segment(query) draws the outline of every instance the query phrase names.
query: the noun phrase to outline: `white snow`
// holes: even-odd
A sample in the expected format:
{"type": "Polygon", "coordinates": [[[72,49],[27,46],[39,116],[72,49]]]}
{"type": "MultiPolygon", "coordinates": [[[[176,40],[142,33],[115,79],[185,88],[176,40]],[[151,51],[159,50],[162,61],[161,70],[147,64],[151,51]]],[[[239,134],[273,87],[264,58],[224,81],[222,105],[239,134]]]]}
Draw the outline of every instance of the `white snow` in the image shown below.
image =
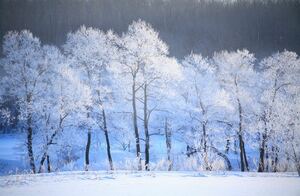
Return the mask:
{"type": "Polygon", "coordinates": [[[139,173],[119,171],[114,173],[109,173],[102,171],[100,172],[68,172],[38,175],[18,175],[4,176],[0,177],[0,195],[3,196],[60,196],[97,196],[101,195],[108,196],[122,196],[159,196],[163,195],[176,196],[181,196],[220,195],[224,196],[228,195],[233,196],[253,195],[257,196],[261,195],[266,196],[300,196],[300,178],[294,173],[263,174],[234,172],[228,173],[206,173],[184,172],[159,172],[139,173]]]}

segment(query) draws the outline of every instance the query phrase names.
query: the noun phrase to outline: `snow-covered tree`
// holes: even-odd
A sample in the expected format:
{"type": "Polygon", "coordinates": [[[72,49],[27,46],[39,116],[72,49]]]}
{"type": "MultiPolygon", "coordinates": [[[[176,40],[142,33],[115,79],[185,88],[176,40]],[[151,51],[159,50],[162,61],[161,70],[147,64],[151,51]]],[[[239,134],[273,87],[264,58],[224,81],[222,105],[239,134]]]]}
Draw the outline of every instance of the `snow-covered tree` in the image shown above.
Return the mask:
{"type": "Polygon", "coordinates": [[[249,169],[245,145],[244,134],[246,127],[246,123],[248,116],[249,108],[253,102],[252,97],[250,91],[254,86],[253,80],[254,72],[253,68],[255,59],[254,55],[247,50],[237,50],[236,52],[232,52],[224,51],[214,54],[213,59],[217,67],[218,71],[218,77],[223,88],[232,96],[237,113],[238,114],[237,119],[238,126],[237,135],[239,143],[240,153],[240,157],[241,171],[248,171],[249,169]]]}
{"type": "MultiPolygon", "coordinates": [[[[79,74],[71,68],[62,54],[55,48],[48,48],[48,52],[52,57],[52,63],[51,72],[49,71],[47,84],[44,88],[44,95],[38,100],[40,109],[38,109],[40,118],[39,129],[41,129],[39,136],[44,140],[40,151],[42,155],[40,161],[39,172],[42,172],[44,162],[47,158],[48,168],[48,172],[50,172],[50,163],[49,156],[50,158],[49,147],[60,142],[59,136],[63,134],[68,135],[70,130],[67,128],[77,129],[80,125],[85,123],[86,119],[86,105],[92,105],[91,89],[88,86],[81,82],[79,74]]],[[[57,145],[56,149],[62,148],[62,146],[57,145]]]]}
{"type": "Polygon", "coordinates": [[[127,92],[131,94],[132,109],[133,117],[133,125],[136,143],[136,155],[139,160],[139,171],[142,167],[141,162],[141,157],[140,137],[138,121],[139,116],[137,102],[142,102],[143,116],[142,118],[145,138],[145,166],[146,170],[149,170],[149,163],[150,157],[149,153],[150,143],[149,122],[151,114],[156,108],[159,103],[159,99],[152,100],[153,97],[159,98],[159,93],[164,87],[166,80],[172,79],[176,80],[176,77],[180,77],[180,68],[175,59],[168,56],[168,47],[159,37],[159,35],[150,25],[143,21],[139,20],[134,22],[128,27],[128,31],[122,36],[119,45],[121,55],[120,57],[119,66],[115,68],[118,69],[121,76],[124,87],[128,89],[127,92]]]}
{"type": "Polygon", "coordinates": [[[7,93],[11,96],[16,98],[20,110],[18,118],[24,121],[27,137],[27,148],[31,171],[35,174],[36,170],[33,148],[32,146],[34,121],[33,117],[34,111],[37,101],[43,94],[43,87],[46,81],[44,81],[44,76],[47,72],[49,65],[46,58],[47,53],[42,47],[39,39],[33,36],[31,32],[24,30],[20,32],[9,32],[4,36],[3,47],[4,58],[2,60],[3,67],[6,73],[5,77],[1,81],[3,87],[7,89],[7,93]]]}
{"type": "MultiPolygon", "coordinates": [[[[285,120],[285,116],[291,113],[290,107],[286,107],[286,103],[292,104],[293,102],[292,98],[296,96],[299,90],[300,60],[296,53],[288,51],[284,51],[273,54],[269,57],[263,59],[260,63],[260,68],[263,70],[261,75],[262,79],[261,87],[263,91],[259,101],[261,106],[261,114],[262,128],[260,150],[259,166],[258,171],[262,172],[266,170],[271,170],[276,171],[278,163],[280,146],[279,147],[279,142],[282,138],[282,134],[284,130],[288,125],[285,120]],[[265,163],[265,157],[268,162],[271,158],[271,167],[265,163]]],[[[296,116],[291,118],[294,121],[298,118],[296,116]]],[[[296,122],[290,122],[293,124],[296,122]]]]}
{"type": "MultiPolygon", "coordinates": [[[[66,54],[70,61],[71,65],[79,70],[82,74],[81,78],[84,82],[92,91],[93,101],[93,105],[87,106],[88,116],[91,120],[95,116],[99,118],[94,120],[104,132],[107,146],[107,154],[111,170],[113,170],[113,164],[110,149],[110,145],[108,132],[106,111],[112,101],[110,84],[109,78],[108,67],[113,59],[116,51],[113,44],[115,37],[111,31],[105,33],[100,30],[82,26],[80,29],[73,33],[69,33],[65,44],[63,47],[66,54]]],[[[91,126],[88,130],[88,138],[86,150],[86,169],[88,169],[89,161],[89,152],[91,140],[91,126]]]]}
{"type": "Polygon", "coordinates": [[[187,119],[189,126],[186,128],[190,130],[186,134],[188,140],[189,152],[187,152],[189,156],[195,153],[200,155],[200,162],[204,170],[212,170],[212,162],[215,161],[215,154],[222,155],[222,160],[224,157],[228,169],[231,169],[231,164],[225,153],[220,152],[224,150],[217,150],[221,146],[216,146],[217,143],[222,143],[219,139],[224,139],[223,144],[227,141],[223,138],[226,136],[224,130],[220,131],[220,127],[224,127],[226,127],[224,117],[225,113],[223,111],[231,108],[229,97],[223,89],[221,89],[216,76],[216,67],[212,64],[208,58],[204,58],[199,54],[191,54],[186,56],[182,63],[184,68],[185,80],[182,81],[185,88],[181,93],[184,98],[185,102],[183,109],[187,115],[187,119]],[[222,123],[221,126],[218,124],[222,123]]]}

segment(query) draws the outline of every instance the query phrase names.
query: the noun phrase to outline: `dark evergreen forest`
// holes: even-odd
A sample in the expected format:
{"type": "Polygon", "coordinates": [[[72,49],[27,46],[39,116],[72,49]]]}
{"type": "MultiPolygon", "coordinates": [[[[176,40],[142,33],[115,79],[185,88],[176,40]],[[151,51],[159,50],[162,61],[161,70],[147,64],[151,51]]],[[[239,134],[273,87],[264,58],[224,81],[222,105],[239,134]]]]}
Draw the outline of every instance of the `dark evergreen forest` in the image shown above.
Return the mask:
{"type": "Polygon", "coordinates": [[[232,50],[247,48],[259,58],[266,56],[277,50],[281,51],[284,49],[300,52],[300,1],[295,1],[291,0],[285,1],[257,1],[249,2],[241,0],[231,4],[223,3],[219,1],[197,0],[0,0],[0,38],[9,30],[17,30],[28,29],[41,39],[44,43],[49,44],[61,45],[65,41],[68,31],[75,31],[79,26],[83,25],[95,27],[105,30],[112,29],[118,33],[126,31],[128,25],[134,20],[141,19],[150,23],[153,27],[159,31],[161,37],[170,47],[171,55],[181,58],[192,51],[206,55],[211,56],[214,51],[218,51],[223,49],[232,50]]]}

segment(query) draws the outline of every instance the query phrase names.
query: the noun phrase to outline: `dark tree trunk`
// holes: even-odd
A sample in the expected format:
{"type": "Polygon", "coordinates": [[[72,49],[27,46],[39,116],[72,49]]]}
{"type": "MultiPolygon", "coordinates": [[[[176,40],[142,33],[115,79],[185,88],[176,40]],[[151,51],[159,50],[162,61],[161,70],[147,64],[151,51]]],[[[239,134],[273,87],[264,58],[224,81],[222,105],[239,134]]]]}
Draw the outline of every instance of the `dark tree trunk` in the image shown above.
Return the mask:
{"type": "Polygon", "coordinates": [[[276,146],[272,146],[272,170],[273,172],[277,172],[278,160],[278,148],[276,146]]]}
{"type": "Polygon", "coordinates": [[[112,156],[111,157],[110,142],[108,132],[106,120],[106,115],[104,109],[102,109],[103,121],[103,125],[105,137],[106,141],[107,153],[108,158],[111,171],[112,170],[114,170],[112,156]]]}
{"type": "Polygon", "coordinates": [[[246,169],[246,171],[249,171],[249,167],[246,153],[245,148],[244,139],[243,142],[243,149],[244,153],[243,151],[244,156],[244,160],[246,169]]]}
{"type": "Polygon", "coordinates": [[[242,147],[243,149],[243,143],[241,135],[240,134],[238,135],[239,139],[240,153],[240,157],[241,171],[244,172],[245,170],[245,166],[243,156],[244,158],[242,147]]]}
{"type": "MultiPolygon", "coordinates": [[[[28,154],[30,165],[31,171],[34,173],[36,173],[36,169],[35,164],[33,150],[32,142],[33,138],[32,123],[32,114],[29,107],[27,118],[27,148],[28,154]]],[[[32,105],[31,104],[31,94],[27,95],[27,102],[28,106],[32,105]]]]}
{"type": "Polygon", "coordinates": [[[265,149],[266,151],[265,156],[267,163],[266,161],[265,171],[267,171],[268,173],[269,169],[269,151],[267,143],[265,149]]]}
{"type": "Polygon", "coordinates": [[[141,158],[140,141],[138,128],[137,117],[136,100],[136,86],[135,77],[133,78],[132,93],[132,98],[133,116],[133,123],[135,136],[136,146],[136,155],[138,159],[138,170],[142,170],[141,158]]]}
{"type": "Polygon", "coordinates": [[[50,158],[48,154],[47,157],[47,170],[49,174],[51,171],[50,158]]]}
{"type": "Polygon", "coordinates": [[[228,154],[229,153],[230,145],[230,139],[228,138],[227,137],[225,149],[225,153],[228,154]]]}
{"type": "Polygon", "coordinates": [[[30,167],[33,173],[36,173],[36,169],[35,164],[33,152],[32,141],[32,128],[30,127],[28,127],[27,132],[27,147],[30,164],[30,167]]]}
{"type": "MultiPolygon", "coordinates": [[[[238,136],[239,142],[240,154],[241,170],[242,172],[246,170],[247,171],[249,171],[248,163],[246,154],[244,141],[243,138],[243,124],[242,126],[243,120],[243,112],[241,103],[239,97],[236,98],[238,104],[239,120],[239,125],[238,136]]],[[[235,86],[236,90],[237,97],[239,93],[238,83],[237,80],[237,76],[235,76],[234,81],[235,86]]]]}
{"type": "Polygon", "coordinates": [[[47,150],[45,150],[45,152],[43,154],[41,159],[39,168],[38,173],[41,173],[42,171],[43,166],[45,161],[47,157],[47,150]]]}
{"type": "Polygon", "coordinates": [[[264,127],[265,125],[264,133],[262,135],[262,140],[260,148],[260,152],[259,165],[258,172],[264,172],[265,170],[265,164],[264,162],[266,146],[267,134],[267,122],[266,115],[264,115],[264,127]]]}
{"type": "Polygon", "coordinates": [[[145,168],[148,172],[150,169],[149,165],[150,159],[150,139],[148,125],[148,117],[147,110],[148,112],[147,103],[147,84],[145,84],[144,87],[144,123],[145,139],[145,168]]]}
{"type": "Polygon", "coordinates": [[[262,135],[262,142],[260,148],[260,152],[259,165],[258,172],[264,172],[265,166],[264,161],[265,153],[265,149],[266,143],[265,145],[266,139],[266,135],[264,132],[262,135]]]}
{"type": "Polygon", "coordinates": [[[49,173],[51,172],[50,165],[50,160],[49,156],[47,152],[47,150],[45,150],[45,152],[43,154],[41,159],[39,168],[38,173],[42,173],[44,162],[47,161],[47,169],[49,173]]]}
{"type": "Polygon", "coordinates": [[[166,117],[165,124],[165,133],[166,141],[167,153],[168,167],[168,171],[171,171],[172,169],[173,163],[172,165],[171,154],[171,139],[172,135],[171,131],[168,126],[168,121],[166,117]]]}
{"type": "Polygon", "coordinates": [[[62,118],[61,117],[59,126],[60,128],[54,132],[53,133],[50,138],[48,142],[48,137],[47,136],[47,141],[46,148],[43,154],[41,159],[39,168],[38,173],[41,173],[42,172],[42,168],[47,157],[48,153],[48,148],[52,143],[53,145],[53,141],[58,132],[58,130],[62,130],[62,123],[64,118],[62,118]]]}
{"type": "Polygon", "coordinates": [[[91,133],[89,129],[88,134],[86,147],[85,154],[85,170],[88,171],[89,169],[89,165],[90,161],[89,160],[89,156],[91,141],[91,133]]]}
{"type": "Polygon", "coordinates": [[[239,141],[240,155],[241,169],[242,173],[244,171],[249,171],[247,157],[246,155],[244,142],[242,134],[243,131],[242,126],[243,117],[242,116],[242,109],[241,104],[239,99],[237,99],[238,103],[239,117],[239,128],[238,137],[239,141]]]}

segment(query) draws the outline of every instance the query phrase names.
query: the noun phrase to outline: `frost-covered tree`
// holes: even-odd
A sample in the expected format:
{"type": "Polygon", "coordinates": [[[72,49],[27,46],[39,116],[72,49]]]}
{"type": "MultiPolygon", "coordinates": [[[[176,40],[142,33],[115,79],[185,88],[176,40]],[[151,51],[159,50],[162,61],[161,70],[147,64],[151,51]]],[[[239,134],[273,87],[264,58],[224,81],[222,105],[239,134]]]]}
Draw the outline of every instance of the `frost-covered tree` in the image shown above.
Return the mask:
{"type": "MultiPolygon", "coordinates": [[[[69,135],[70,129],[71,128],[76,130],[82,124],[86,122],[86,105],[92,105],[91,89],[88,86],[81,82],[79,74],[74,70],[70,68],[68,64],[67,65],[65,59],[56,49],[56,64],[53,66],[51,75],[49,75],[47,86],[45,86],[44,96],[39,101],[40,109],[38,114],[41,119],[41,123],[39,123],[40,130],[40,135],[44,140],[40,151],[42,155],[40,161],[39,172],[42,172],[45,160],[47,160],[48,166],[48,172],[50,172],[50,156],[49,147],[55,145],[57,150],[64,147],[56,144],[62,139],[58,136],[65,135],[69,135]]],[[[54,50],[50,54],[55,54],[54,50]]]]}
{"type": "Polygon", "coordinates": [[[162,91],[166,80],[175,79],[180,75],[180,68],[175,59],[168,56],[168,46],[160,39],[158,34],[150,25],[143,21],[139,20],[134,22],[128,27],[128,31],[122,36],[119,45],[119,50],[121,54],[120,58],[119,67],[115,67],[120,71],[118,71],[123,78],[125,88],[130,89],[128,91],[131,95],[133,122],[136,144],[136,155],[139,160],[139,171],[142,167],[141,162],[141,156],[140,137],[138,121],[139,116],[138,113],[138,102],[142,103],[143,117],[141,117],[143,124],[145,139],[145,166],[146,170],[149,170],[149,164],[150,156],[149,152],[150,146],[149,122],[151,114],[157,107],[159,103],[159,99],[153,100],[154,96],[159,97],[159,91],[162,91]]]}
{"type": "MultiPolygon", "coordinates": [[[[261,76],[263,80],[261,87],[263,91],[259,101],[262,107],[261,112],[262,130],[261,136],[259,166],[258,171],[262,172],[269,169],[275,171],[277,170],[279,152],[280,148],[279,143],[282,137],[283,126],[288,126],[287,122],[284,119],[286,118],[281,114],[285,113],[285,116],[292,111],[285,111],[290,107],[286,107],[286,103],[292,103],[292,97],[297,95],[299,91],[299,83],[300,61],[296,53],[288,51],[284,51],[276,53],[269,57],[263,59],[260,63],[260,68],[263,70],[261,76]],[[268,162],[271,158],[271,167],[265,163],[265,157],[268,162]]],[[[292,118],[295,122],[296,118],[297,117],[292,118]]]]}
{"type": "Polygon", "coordinates": [[[250,91],[254,86],[253,82],[253,78],[254,72],[253,67],[255,59],[254,55],[247,50],[237,50],[236,52],[232,52],[224,51],[214,54],[213,60],[217,67],[218,71],[218,77],[223,88],[232,96],[236,110],[238,115],[237,118],[238,127],[237,134],[239,144],[240,156],[241,171],[248,171],[249,169],[247,157],[244,137],[244,133],[246,128],[247,113],[252,102],[251,97],[250,91]]]}
{"type": "Polygon", "coordinates": [[[33,137],[34,120],[33,117],[35,107],[38,100],[43,94],[44,89],[43,88],[46,82],[44,77],[48,71],[49,65],[46,57],[48,55],[46,50],[42,47],[39,39],[33,36],[31,32],[24,30],[20,32],[9,32],[4,36],[3,47],[4,58],[2,60],[3,67],[6,73],[5,77],[2,78],[0,85],[7,89],[7,93],[11,96],[16,98],[19,109],[19,114],[18,118],[24,122],[27,135],[27,148],[31,171],[35,174],[36,168],[32,143],[33,137]]]}
{"type": "Polygon", "coordinates": [[[195,153],[200,155],[200,161],[204,170],[212,170],[212,162],[215,161],[215,154],[219,155],[223,154],[221,158],[225,160],[228,169],[231,169],[231,164],[227,156],[219,150],[220,146],[216,146],[217,143],[222,143],[219,139],[224,139],[223,143],[225,143],[225,138],[224,130],[220,130],[220,122],[223,127],[225,122],[224,117],[224,110],[230,109],[232,107],[228,95],[220,86],[216,77],[216,67],[212,64],[208,58],[204,58],[199,54],[191,54],[186,56],[182,63],[184,70],[185,80],[183,81],[184,89],[181,93],[184,98],[185,102],[183,109],[188,116],[186,120],[189,122],[189,126],[190,131],[186,132],[187,136],[189,149],[188,156],[195,153]]]}
{"type": "MultiPolygon", "coordinates": [[[[107,119],[107,109],[112,101],[111,92],[108,69],[116,51],[113,44],[112,44],[115,37],[111,31],[105,33],[100,30],[91,28],[87,28],[83,26],[80,29],[73,33],[69,33],[65,44],[63,47],[66,54],[69,59],[72,66],[77,68],[82,74],[81,78],[84,82],[92,91],[93,105],[87,106],[88,118],[93,119],[94,116],[98,118],[94,120],[104,132],[107,146],[107,154],[111,171],[113,168],[113,163],[110,148],[110,143],[108,134],[107,119]]],[[[86,151],[86,169],[88,168],[89,162],[89,152],[91,140],[91,126],[88,130],[88,137],[86,151]]]]}

